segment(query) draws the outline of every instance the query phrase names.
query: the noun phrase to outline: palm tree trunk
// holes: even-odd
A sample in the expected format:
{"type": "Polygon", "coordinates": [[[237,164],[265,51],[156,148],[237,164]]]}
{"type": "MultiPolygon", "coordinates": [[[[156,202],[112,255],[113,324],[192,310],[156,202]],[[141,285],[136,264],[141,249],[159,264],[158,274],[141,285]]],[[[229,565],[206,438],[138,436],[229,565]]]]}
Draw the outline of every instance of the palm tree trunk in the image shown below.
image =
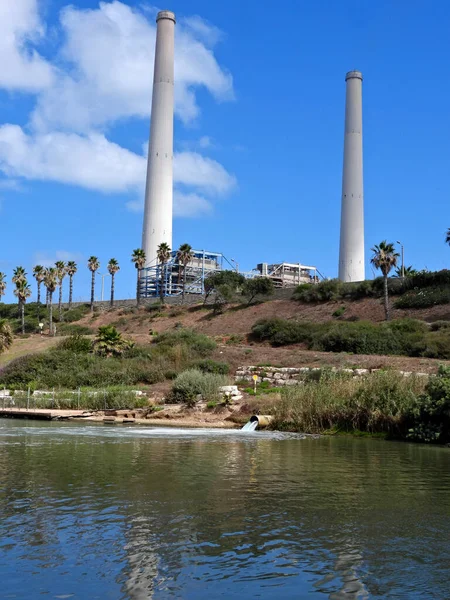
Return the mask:
{"type": "Polygon", "coordinates": [[[186,269],[187,265],[185,263],[183,266],[183,278],[182,297],[182,301],[183,305],[185,301],[185,296],[186,278],[186,269]]]}
{"type": "Polygon", "coordinates": [[[390,321],[389,307],[388,286],[388,277],[384,275],[384,299],[385,317],[386,321],[390,321]]]}
{"type": "Polygon", "coordinates": [[[95,283],[95,271],[92,271],[91,286],[91,292],[90,311],[93,312],[94,310],[94,303],[95,283]]]}
{"type": "Polygon", "coordinates": [[[49,331],[50,335],[54,335],[53,328],[53,315],[52,296],[53,292],[48,291],[48,299],[49,319],[49,331]]]}
{"type": "Polygon", "coordinates": [[[62,281],[60,282],[59,291],[58,309],[59,313],[59,320],[61,323],[62,319],[62,281]]]}
{"type": "Polygon", "coordinates": [[[40,322],[40,300],[41,296],[40,291],[41,282],[39,280],[37,283],[37,314],[38,322],[40,322]]]}
{"type": "Polygon", "coordinates": [[[141,297],[140,290],[141,270],[140,268],[137,268],[137,282],[136,295],[136,299],[137,307],[141,306],[140,305],[140,295],[141,297]]]}
{"type": "Polygon", "coordinates": [[[69,277],[69,310],[72,306],[72,302],[73,288],[73,275],[70,274],[69,277]]]}
{"type": "Polygon", "coordinates": [[[22,334],[25,334],[25,328],[24,309],[24,303],[23,300],[20,304],[21,310],[21,320],[22,334]]]}
{"type": "Polygon", "coordinates": [[[110,306],[113,307],[114,305],[114,273],[111,273],[111,291],[110,306]]]}

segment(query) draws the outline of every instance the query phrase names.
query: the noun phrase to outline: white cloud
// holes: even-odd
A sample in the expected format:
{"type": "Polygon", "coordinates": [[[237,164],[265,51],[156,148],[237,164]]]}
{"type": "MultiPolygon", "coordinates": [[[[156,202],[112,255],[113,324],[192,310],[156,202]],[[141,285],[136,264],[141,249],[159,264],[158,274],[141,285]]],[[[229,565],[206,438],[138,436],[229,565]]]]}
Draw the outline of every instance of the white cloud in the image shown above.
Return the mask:
{"type": "Polygon", "coordinates": [[[200,148],[204,149],[213,147],[214,145],[210,137],[208,136],[202,136],[199,140],[199,144],[200,148]]]}
{"type": "Polygon", "coordinates": [[[190,32],[195,37],[210,47],[214,46],[223,39],[224,35],[221,30],[198,15],[195,15],[190,17],[185,17],[181,22],[190,32]]]}
{"type": "Polygon", "coordinates": [[[230,175],[221,164],[214,160],[203,156],[201,154],[193,152],[182,152],[174,155],[174,179],[176,183],[188,186],[192,186],[198,188],[215,195],[224,195],[230,192],[235,187],[236,183],[234,176],[230,175]]]}
{"type": "MultiPolygon", "coordinates": [[[[106,139],[104,135],[96,133],[84,136],[59,132],[46,134],[28,135],[17,125],[5,125],[0,127],[0,171],[11,177],[20,177],[30,180],[48,180],[69,184],[75,184],[85,188],[107,193],[135,192],[143,199],[146,169],[146,158],[130,151],[106,139]]],[[[222,196],[232,191],[237,181],[218,162],[194,152],[183,152],[174,155],[174,184],[184,189],[174,191],[174,205],[178,215],[206,213],[210,211],[208,200],[197,192],[201,191],[214,196],[222,196]],[[191,190],[186,192],[184,188],[194,188],[195,192],[191,190]]],[[[143,204],[134,200],[128,203],[128,207],[134,211],[143,204]]]]}
{"type": "Polygon", "coordinates": [[[43,35],[45,31],[38,14],[37,0],[0,0],[0,54],[1,58],[0,81],[0,88],[11,90],[20,90],[34,92],[49,87],[54,79],[54,69],[36,50],[31,47],[31,43],[39,40],[43,35]]]}
{"type": "MultiPolygon", "coordinates": [[[[61,20],[65,41],[60,54],[67,67],[66,71],[53,86],[40,96],[33,118],[34,125],[38,128],[67,128],[83,133],[94,127],[102,127],[119,119],[135,116],[147,118],[150,114],[156,27],[143,14],[118,1],[101,2],[97,10],[82,10],[69,5],[61,12],[61,20]]],[[[233,98],[232,78],[218,64],[212,51],[195,37],[195,30],[190,27],[177,26],[175,57],[175,114],[186,123],[196,118],[199,112],[194,89],[199,86],[204,87],[220,101],[233,98]]],[[[203,22],[203,32],[211,31],[211,37],[215,28],[203,22]]]]}
{"type": "MultiPolygon", "coordinates": [[[[67,5],[60,13],[60,38],[63,42],[52,62],[43,58],[32,45],[45,39],[45,27],[39,18],[37,0],[0,0],[0,52],[2,56],[0,87],[36,92],[36,105],[27,129],[11,124],[0,125],[0,170],[8,179],[0,180],[0,189],[20,189],[20,179],[50,181],[74,185],[105,193],[130,193],[128,207],[133,210],[141,209],[144,195],[147,147],[142,155],[134,153],[106,138],[105,128],[120,121],[135,117],[148,119],[151,106],[152,76],[156,30],[152,8],[137,10],[117,0],[100,2],[97,9],[81,9],[67,5]]],[[[182,20],[176,27],[175,92],[175,114],[186,123],[196,119],[200,111],[196,97],[197,88],[205,88],[219,101],[233,99],[233,77],[218,64],[212,48],[222,37],[221,31],[197,16],[182,20]]],[[[210,197],[222,196],[233,190],[237,181],[221,164],[196,152],[185,151],[174,155],[174,212],[180,216],[209,213],[212,208],[210,197]]],[[[208,136],[202,136],[194,147],[203,150],[214,145],[208,136]]]]}
{"type": "Polygon", "coordinates": [[[60,261],[61,260],[65,262],[70,261],[74,261],[78,263],[84,260],[83,255],[77,252],[72,252],[64,250],[58,250],[52,253],[44,251],[36,252],[33,258],[33,265],[41,265],[45,267],[49,267],[54,265],[56,261],[60,261]]]}
{"type": "Polygon", "coordinates": [[[126,192],[144,183],[146,163],[145,159],[116,144],[109,141],[101,134],[94,133],[86,137],[58,132],[33,136],[28,135],[17,125],[5,125],[0,128],[0,169],[8,176],[39,180],[48,180],[77,185],[86,188],[103,192],[126,192]]]}

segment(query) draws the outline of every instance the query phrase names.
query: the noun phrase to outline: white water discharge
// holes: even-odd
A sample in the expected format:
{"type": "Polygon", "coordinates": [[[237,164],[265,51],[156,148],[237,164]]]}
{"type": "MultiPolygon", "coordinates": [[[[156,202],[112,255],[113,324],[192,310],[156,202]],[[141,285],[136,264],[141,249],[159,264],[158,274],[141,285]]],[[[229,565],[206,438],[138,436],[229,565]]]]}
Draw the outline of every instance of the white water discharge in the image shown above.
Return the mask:
{"type": "Polygon", "coordinates": [[[255,431],[258,425],[258,421],[255,419],[254,421],[250,421],[245,424],[242,428],[241,430],[244,431],[255,431]]]}

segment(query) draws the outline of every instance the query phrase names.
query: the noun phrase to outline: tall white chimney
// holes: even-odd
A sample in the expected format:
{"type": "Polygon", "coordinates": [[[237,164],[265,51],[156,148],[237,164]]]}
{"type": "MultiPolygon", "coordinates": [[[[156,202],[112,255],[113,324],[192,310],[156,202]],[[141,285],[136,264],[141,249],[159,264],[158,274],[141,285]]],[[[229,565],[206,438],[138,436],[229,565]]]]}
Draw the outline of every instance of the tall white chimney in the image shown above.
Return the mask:
{"type": "Polygon", "coordinates": [[[346,282],[361,281],[365,279],[364,234],[363,179],[362,124],[362,73],[358,71],[351,71],[346,74],[346,100],[345,123],[344,152],[340,237],[339,280],[346,282]]]}
{"type": "Polygon", "coordinates": [[[146,265],[156,265],[157,247],[164,241],[172,248],[173,188],[173,130],[174,108],[174,49],[175,13],[168,11],[160,11],[156,16],[157,27],[151,119],[143,228],[142,247],[146,254],[146,265]]]}

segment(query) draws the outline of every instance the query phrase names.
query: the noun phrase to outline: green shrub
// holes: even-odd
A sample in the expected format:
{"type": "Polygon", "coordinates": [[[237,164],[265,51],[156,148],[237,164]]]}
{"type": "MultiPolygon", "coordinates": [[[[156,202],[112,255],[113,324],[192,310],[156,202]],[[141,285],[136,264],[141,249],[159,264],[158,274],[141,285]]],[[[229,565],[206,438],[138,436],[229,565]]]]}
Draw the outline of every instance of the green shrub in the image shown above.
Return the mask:
{"type": "Polygon", "coordinates": [[[203,359],[194,362],[191,367],[199,370],[204,373],[213,373],[223,375],[228,375],[230,370],[229,364],[222,362],[217,362],[211,359],[203,359]]]}
{"type": "Polygon", "coordinates": [[[249,304],[251,304],[254,299],[259,296],[267,297],[272,295],[274,291],[274,285],[273,280],[267,277],[257,277],[252,279],[247,279],[242,286],[242,295],[247,298],[249,304]]]}
{"type": "Polygon", "coordinates": [[[444,329],[450,329],[450,321],[440,320],[438,320],[430,324],[430,327],[431,331],[438,331],[444,329]]]}
{"type": "Polygon", "coordinates": [[[182,345],[188,348],[194,352],[199,356],[208,356],[216,347],[216,343],[212,339],[205,335],[186,328],[187,329],[183,328],[163,333],[154,339],[153,343],[160,346],[171,347],[178,345],[182,345]]]}
{"type": "Polygon", "coordinates": [[[401,309],[412,308],[425,308],[437,305],[450,303],[450,287],[444,288],[431,287],[429,288],[419,289],[408,292],[395,301],[394,306],[401,309]]]}
{"type": "Polygon", "coordinates": [[[426,383],[420,378],[412,377],[406,378],[397,373],[388,371],[377,373],[361,379],[343,377],[339,374],[330,374],[325,378],[318,381],[307,381],[302,385],[283,388],[281,402],[277,404],[274,410],[274,427],[312,433],[322,433],[328,431],[342,431],[386,432],[396,436],[406,436],[408,428],[407,419],[426,383]]]}
{"type": "Polygon", "coordinates": [[[165,401],[179,403],[184,403],[190,406],[194,406],[197,401],[198,397],[208,401],[218,401],[220,398],[219,387],[227,384],[227,380],[226,376],[209,373],[203,373],[195,369],[191,369],[183,372],[178,375],[173,384],[172,389],[165,401]]]}
{"type": "Polygon", "coordinates": [[[59,342],[57,346],[56,345],[56,350],[65,350],[70,351],[76,353],[89,353],[92,349],[92,341],[88,338],[76,333],[59,342]]]}
{"type": "Polygon", "coordinates": [[[332,316],[336,318],[338,318],[342,316],[345,312],[346,308],[345,306],[341,306],[332,313],[332,316]]]}
{"type": "Polygon", "coordinates": [[[423,356],[439,358],[450,358],[450,331],[430,332],[427,325],[423,322],[411,319],[401,319],[392,321],[388,323],[354,322],[345,321],[337,323],[333,322],[318,324],[273,318],[259,321],[252,327],[252,336],[259,341],[268,341],[274,346],[303,343],[310,349],[332,352],[344,352],[358,354],[372,354],[418,356],[423,356]]]}
{"type": "Polygon", "coordinates": [[[69,336],[74,335],[92,335],[93,331],[90,327],[83,325],[67,323],[60,323],[57,327],[57,335],[67,335],[69,336]]]}

